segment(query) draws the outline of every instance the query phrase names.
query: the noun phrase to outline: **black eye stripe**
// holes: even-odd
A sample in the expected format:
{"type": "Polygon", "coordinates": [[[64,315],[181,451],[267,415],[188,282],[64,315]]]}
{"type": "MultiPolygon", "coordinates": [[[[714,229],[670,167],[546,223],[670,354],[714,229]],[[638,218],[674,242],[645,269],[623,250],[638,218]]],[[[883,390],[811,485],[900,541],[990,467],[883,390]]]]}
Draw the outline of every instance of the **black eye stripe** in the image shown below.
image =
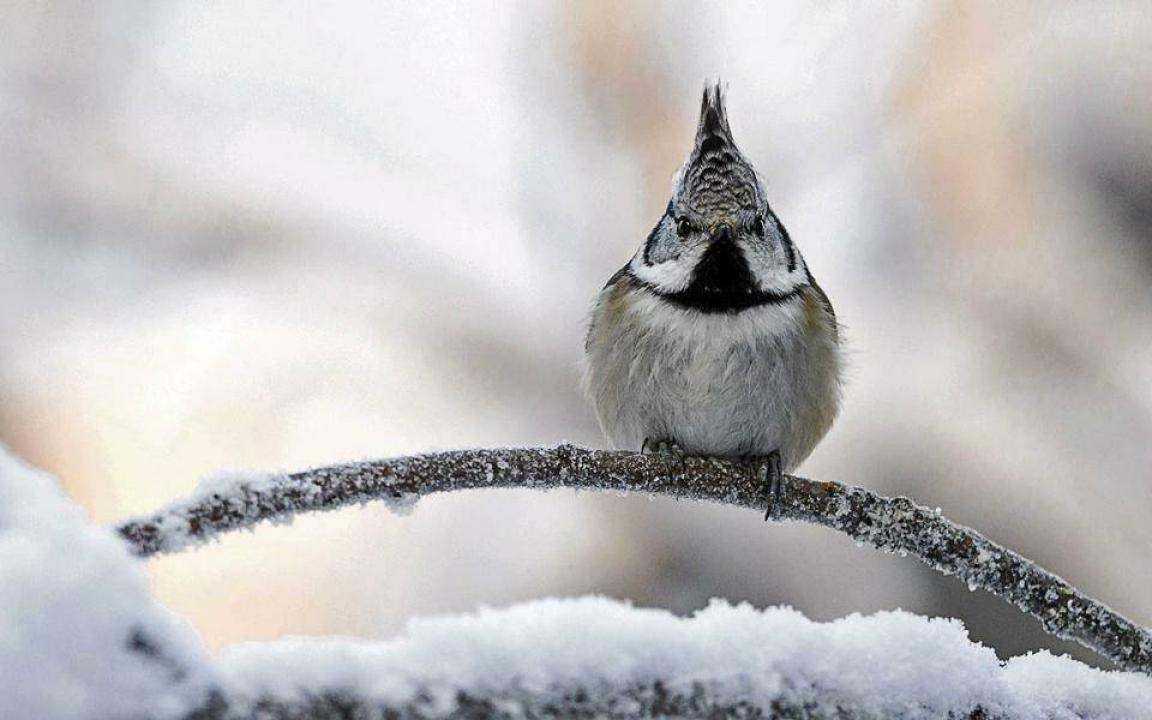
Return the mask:
{"type": "Polygon", "coordinates": [[[788,262],[788,272],[795,271],[797,264],[795,250],[789,234],[783,224],[774,213],[772,219],[781,236],[782,241],[788,262]]]}
{"type": "Polygon", "coordinates": [[[672,217],[672,203],[670,199],[665,212],[658,221],[656,225],[649,234],[646,240],[643,252],[643,260],[644,264],[650,266],[653,264],[651,260],[650,254],[654,244],[658,241],[661,228],[665,226],[666,221],[672,217]]]}

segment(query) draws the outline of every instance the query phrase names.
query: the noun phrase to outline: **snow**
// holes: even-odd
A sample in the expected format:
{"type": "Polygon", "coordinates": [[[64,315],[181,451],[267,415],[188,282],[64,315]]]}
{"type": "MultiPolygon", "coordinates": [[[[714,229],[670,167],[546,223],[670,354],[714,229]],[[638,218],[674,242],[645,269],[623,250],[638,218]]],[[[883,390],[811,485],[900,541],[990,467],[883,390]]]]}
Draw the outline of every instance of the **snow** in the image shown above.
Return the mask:
{"type": "Polygon", "coordinates": [[[68,720],[74,718],[177,717],[193,702],[199,702],[207,685],[207,661],[191,629],[151,600],[143,564],[132,560],[124,544],[110,532],[90,526],[82,509],[65,499],[55,480],[13,459],[0,445],[0,718],[35,718],[39,720],[68,720]]]}
{"type": "MultiPolygon", "coordinates": [[[[553,716],[575,701],[595,714],[623,716],[671,699],[705,696],[717,706],[817,708],[812,716],[908,718],[967,717],[979,707],[987,718],[1152,720],[1152,676],[1095,670],[1071,659],[1040,653],[1000,662],[991,650],[970,641],[961,623],[895,611],[818,623],[789,608],[758,609],[717,600],[688,618],[601,597],[540,600],[503,609],[411,621],[402,635],[385,642],[341,638],[293,639],[235,645],[211,660],[185,624],[152,601],[142,564],[112,532],[90,526],[84,512],[65,498],[54,479],[13,459],[0,448],[0,717],[46,720],[135,717],[177,718],[203,706],[211,689],[230,717],[276,717],[277,704],[306,709],[326,698],[344,698],[380,715],[383,708],[412,710],[427,718],[450,715],[467,698],[491,701],[514,716],[529,706],[550,708],[553,716]]],[[[216,496],[246,512],[247,501],[229,491],[240,486],[257,493],[282,476],[229,474],[203,484],[199,497],[216,496]]],[[[324,486],[310,485],[299,492],[325,492],[324,486]]]]}
{"type": "Polygon", "coordinates": [[[342,693],[392,707],[417,702],[450,713],[461,691],[473,697],[551,697],[581,689],[603,693],[662,680],[672,692],[703,682],[717,698],[768,706],[775,700],[839,705],[861,716],[925,718],[965,716],[979,706],[992,715],[1019,718],[1152,718],[1152,677],[1095,670],[1073,660],[1040,653],[1000,663],[992,650],[971,642],[961,623],[895,611],[818,623],[789,608],[759,609],[717,601],[688,618],[600,597],[552,599],[466,615],[414,620],[400,637],[386,643],[300,639],[234,646],[219,658],[226,696],[242,706],[259,698],[302,702],[306,691],[342,693]]]}

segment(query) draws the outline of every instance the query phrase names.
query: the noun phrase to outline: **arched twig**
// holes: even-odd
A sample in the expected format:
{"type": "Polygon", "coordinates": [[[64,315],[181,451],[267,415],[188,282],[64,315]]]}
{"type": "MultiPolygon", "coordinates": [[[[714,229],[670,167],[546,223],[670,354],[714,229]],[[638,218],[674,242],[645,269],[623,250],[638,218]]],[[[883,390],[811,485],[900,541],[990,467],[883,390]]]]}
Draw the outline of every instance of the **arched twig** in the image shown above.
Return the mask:
{"type": "MultiPolygon", "coordinates": [[[[151,516],[126,521],[117,529],[140,556],[175,550],[254,523],[376,500],[403,504],[433,493],[480,488],[545,488],[564,487],[656,494],[764,510],[767,500],[760,465],[712,459],[591,450],[568,445],[551,448],[462,450],[317,468],[284,475],[241,478],[230,484],[218,483],[151,516]]],[[[786,475],[776,509],[779,519],[804,521],[835,529],[858,541],[886,551],[913,554],[934,569],[999,596],[1040,620],[1045,630],[1058,637],[1075,640],[1125,669],[1152,673],[1152,634],[1014,552],[903,497],[887,498],[856,487],[786,475]]]]}

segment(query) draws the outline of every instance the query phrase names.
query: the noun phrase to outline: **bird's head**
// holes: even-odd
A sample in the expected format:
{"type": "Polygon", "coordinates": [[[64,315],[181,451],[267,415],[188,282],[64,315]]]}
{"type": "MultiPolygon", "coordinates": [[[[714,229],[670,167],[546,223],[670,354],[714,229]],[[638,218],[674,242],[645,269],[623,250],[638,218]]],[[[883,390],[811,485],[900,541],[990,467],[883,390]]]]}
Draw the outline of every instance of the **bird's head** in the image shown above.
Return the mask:
{"type": "Polygon", "coordinates": [[[683,307],[707,313],[733,313],[789,297],[809,283],[808,272],[801,255],[768,204],[764,188],[750,162],[740,152],[733,139],[720,86],[715,84],[705,87],[695,143],[686,163],[677,174],[668,207],[629,266],[629,273],[650,290],[683,307]]]}

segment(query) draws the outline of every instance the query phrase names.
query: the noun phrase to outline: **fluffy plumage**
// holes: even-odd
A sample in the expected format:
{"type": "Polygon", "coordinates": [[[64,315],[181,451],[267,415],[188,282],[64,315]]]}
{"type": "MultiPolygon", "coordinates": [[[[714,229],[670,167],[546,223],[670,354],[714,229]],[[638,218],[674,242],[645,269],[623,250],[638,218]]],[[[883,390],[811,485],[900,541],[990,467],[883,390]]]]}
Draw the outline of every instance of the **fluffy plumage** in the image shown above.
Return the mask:
{"type": "Polygon", "coordinates": [[[613,276],[598,297],[586,340],[586,386],[606,435],[614,447],[638,450],[646,442],[673,441],[688,453],[725,456],[757,456],[778,452],[785,472],[800,464],[829,429],[838,411],[840,387],[839,333],[831,304],[815,282],[798,249],[768,204],[762,182],[733,141],[719,86],[705,89],[694,148],[678,176],[667,210],[631,261],[613,276]]]}

